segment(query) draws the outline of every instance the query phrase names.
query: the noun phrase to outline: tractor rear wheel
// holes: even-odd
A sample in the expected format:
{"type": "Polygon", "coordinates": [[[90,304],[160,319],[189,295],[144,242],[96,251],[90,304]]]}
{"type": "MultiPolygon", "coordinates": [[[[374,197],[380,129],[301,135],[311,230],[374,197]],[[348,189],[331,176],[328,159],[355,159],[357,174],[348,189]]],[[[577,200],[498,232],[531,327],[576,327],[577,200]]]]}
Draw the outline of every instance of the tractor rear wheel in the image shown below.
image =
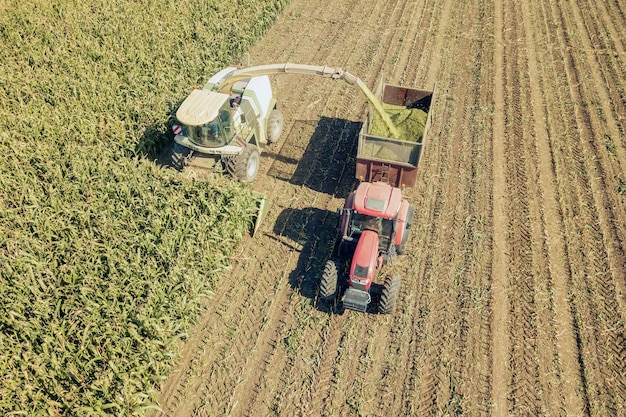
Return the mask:
{"type": "Polygon", "coordinates": [[[242,182],[247,183],[253,182],[257,178],[260,162],[260,155],[257,146],[249,143],[240,154],[232,157],[228,157],[225,161],[226,170],[233,176],[242,182]]]}
{"type": "Polygon", "coordinates": [[[271,144],[277,142],[282,132],[283,125],[284,119],[282,112],[276,109],[273,109],[268,119],[267,126],[267,140],[268,144],[271,144]]]}
{"type": "Polygon", "coordinates": [[[402,242],[400,245],[396,245],[396,251],[398,255],[404,255],[406,252],[406,247],[410,232],[411,222],[412,224],[414,213],[414,206],[410,205],[407,212],[406,225],[404,230],[402,242]]]}
{"type": "Polygon", "coordinates": [[[326,301],[330,301],[334,300],[337,294],[337,288],[339,272],[339,266],[338,262],[332,260],[328,260],[326,264],[320,281],[320,289],[319,293],[322,300],[326,301]]]}
{"type": "Polygon", "coordinates": [[[387,276],[385,280],[379,304],[379,313],[384,314],[392,314],[395,310],[400,287],[401,277],[398,275],[394,275],[392,276],[387,276]]]}

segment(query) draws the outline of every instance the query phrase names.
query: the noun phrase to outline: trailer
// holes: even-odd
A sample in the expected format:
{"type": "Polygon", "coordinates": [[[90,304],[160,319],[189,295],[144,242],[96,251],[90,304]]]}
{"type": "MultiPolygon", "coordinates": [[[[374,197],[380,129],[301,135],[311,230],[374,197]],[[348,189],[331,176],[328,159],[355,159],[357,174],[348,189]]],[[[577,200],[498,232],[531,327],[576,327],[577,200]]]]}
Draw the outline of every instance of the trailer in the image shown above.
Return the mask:
{"type": "Polygon", "coordinates": [[[376,95],[384,106],[400,106],[410,109],[420,110],[427,114],[423,130],[419,136],[408,140],[378,136],[369,133],[377,113],[376,109],[371,105],[359,134],[356,163],[356,178],[361,181],[372,182],[380,181],[400,188],[411,187],[415,185],[420,160],[427,136],[431,121],[430,109],[433,97],[434,91],[421,90],[381,83],[377,90],[376,95]]]}

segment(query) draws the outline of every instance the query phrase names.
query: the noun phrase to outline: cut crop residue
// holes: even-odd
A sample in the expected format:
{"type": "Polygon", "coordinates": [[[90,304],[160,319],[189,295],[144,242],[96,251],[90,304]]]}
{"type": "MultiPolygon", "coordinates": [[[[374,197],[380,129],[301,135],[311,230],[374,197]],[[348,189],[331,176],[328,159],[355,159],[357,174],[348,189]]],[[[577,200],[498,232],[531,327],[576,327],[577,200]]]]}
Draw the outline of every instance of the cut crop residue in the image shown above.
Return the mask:
{"type": "MultiPolygon", "coordinates": [[[[420,143],[422,139],[427,118],[427,114],[424,110],[395,105],[383,104],[384,109],[397,129],[399,134],[396,138],[401,140],[420,143]]],[[[378,113],[374,113],[369,130],[369,135],[384,137],[393,137],[382,118],[378,113]]]]}

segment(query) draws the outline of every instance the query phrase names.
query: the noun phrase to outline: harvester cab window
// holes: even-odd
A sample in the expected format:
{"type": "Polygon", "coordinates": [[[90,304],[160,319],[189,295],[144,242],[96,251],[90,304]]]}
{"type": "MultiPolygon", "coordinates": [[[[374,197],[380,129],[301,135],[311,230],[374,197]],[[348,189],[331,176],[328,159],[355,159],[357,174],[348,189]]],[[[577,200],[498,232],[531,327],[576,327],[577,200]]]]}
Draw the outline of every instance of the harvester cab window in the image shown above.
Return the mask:
{"type": "Polygon", "coordinates": [[[220,114],[219,118],[222,125],[223,127],[224,125],[225,130],[230,127],[230,120],[231,116],[229,111],[224,109],[221,109],[219,114],[220,114]]]}
{"type": "Polygon", "coordinates": [[[189,138],[192,142],[201,146],[214,147],[224,146],[227,142],[226,135],[218,117],[216,119],[203,125],[193,126],[188,129],[189,134],[189,138]]]}

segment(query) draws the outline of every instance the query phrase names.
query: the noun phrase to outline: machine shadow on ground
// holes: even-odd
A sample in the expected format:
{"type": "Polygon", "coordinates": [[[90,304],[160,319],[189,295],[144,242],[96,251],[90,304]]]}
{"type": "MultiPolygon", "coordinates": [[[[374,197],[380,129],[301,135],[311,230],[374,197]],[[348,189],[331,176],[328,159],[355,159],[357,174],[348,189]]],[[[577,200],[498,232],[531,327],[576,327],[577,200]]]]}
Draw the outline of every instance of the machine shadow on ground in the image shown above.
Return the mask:
{"type": "MultiPolygon", "coordinates": [[[[280,239],[285,239],[282,243],[288,246],[293,250],[300,252],[296,268],[292,271],[289,277],[289,285],[302,296],[308,298],[319,311],[341,314],[344,312],[342,303],[325,302],[319,299],[319,285],[326,261],[331,259],[337,233],[337,228],[340,218],[340,214],[316,208],[311,207],[302,209],[286,208],[279,215],[275,223],[273,232],[280,239]]],[[[367,313],[377,313],[377,306],[383,286],[378,283],[372,283],[372,303],[368,306],[367,313]]]]}
{"type": "Polygon", "coordinates": [[[341,198],[346,197],[356,184],[354,177],[358,136],[362,123],[336,118],[322,116],[317,122],[299,120],[294,122],[289,131],[283,133],[284,139],[278,151],[267,149],[263,152],[263,157],[274,159],[266,175],[283,180],[295,185],[307,187],[315,191],[341,198]]]}
{"type": "Polygon", "coordinates": [[[293,289],[298,291],[302,296],[308,298],[320,310],[329,312],[332,306],[317,302],[319,281],[326,262],[331,257],[339,215],[319,208],[310,207],[305,209],[286,208],[279,215],[275,223],[273,232],[278,238],[288,240],[285,244],[290,244],[293,249],[300,252],[296,267],[289,275],[289,283],[293,289]]]}

